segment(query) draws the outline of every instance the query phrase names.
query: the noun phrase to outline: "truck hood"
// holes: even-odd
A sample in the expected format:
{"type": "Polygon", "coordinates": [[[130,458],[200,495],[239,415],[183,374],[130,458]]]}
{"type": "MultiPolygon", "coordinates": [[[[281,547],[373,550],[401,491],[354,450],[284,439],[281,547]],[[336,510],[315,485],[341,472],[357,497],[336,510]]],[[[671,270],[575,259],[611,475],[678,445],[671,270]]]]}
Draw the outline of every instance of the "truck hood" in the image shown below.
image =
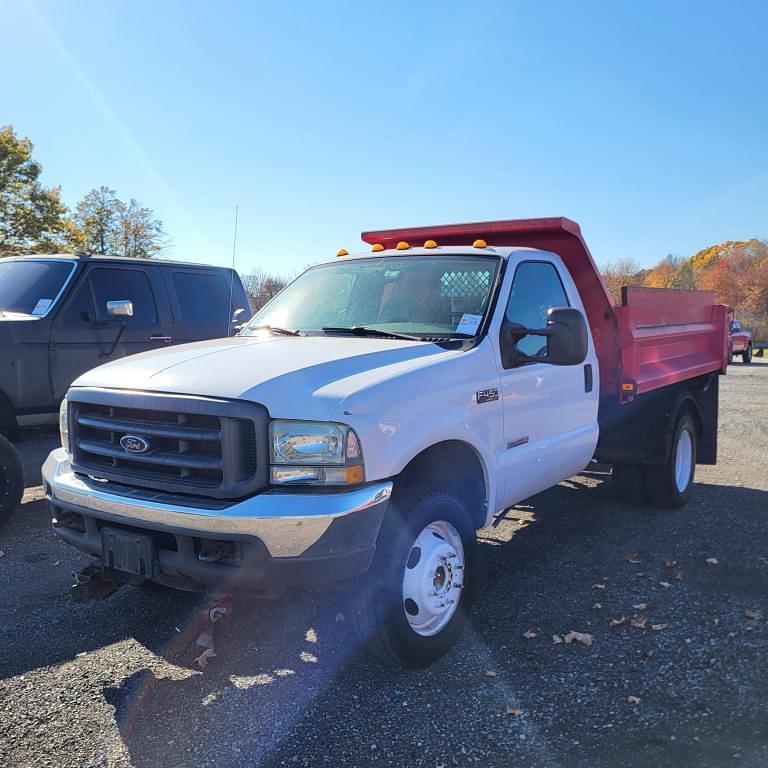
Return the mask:
{"type": "Polygon", "coordinates": [[[413,369],[428,366],[460,353],[456,350],[447,350],[433,343],[399,340],[340,336],[284,337],[271,336],[218,339],[151,351],[108,363],[83,374],[72,386],[135,390],[247,400],[264,404],[274,417],[329,419],[349,395],[413,369]]]}

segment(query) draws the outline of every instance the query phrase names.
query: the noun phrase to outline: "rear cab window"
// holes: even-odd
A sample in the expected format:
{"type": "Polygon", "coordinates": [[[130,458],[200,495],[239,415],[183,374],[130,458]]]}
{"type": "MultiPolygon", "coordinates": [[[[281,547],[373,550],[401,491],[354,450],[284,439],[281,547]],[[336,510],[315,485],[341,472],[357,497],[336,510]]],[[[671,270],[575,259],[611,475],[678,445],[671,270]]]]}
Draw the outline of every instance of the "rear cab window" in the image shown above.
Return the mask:
{"type": "Polygon", "coordinates": [[[217,330],[224,333],[228,327],[231,317],[230,296],[231,286],[222,273],[214,272],[172,270],[171,279],[178,303],[181,321],[192,330],[217,330]]]}

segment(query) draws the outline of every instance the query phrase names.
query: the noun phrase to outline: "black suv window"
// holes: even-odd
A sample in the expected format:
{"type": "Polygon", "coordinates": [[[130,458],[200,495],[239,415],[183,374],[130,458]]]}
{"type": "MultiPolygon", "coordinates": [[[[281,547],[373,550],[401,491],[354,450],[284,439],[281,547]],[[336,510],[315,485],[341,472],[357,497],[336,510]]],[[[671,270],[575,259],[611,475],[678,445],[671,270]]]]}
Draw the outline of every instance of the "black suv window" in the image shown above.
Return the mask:
{"type": "Polygon", "coordinates": [[[95,301],[97,317],[100,322],[115,321],[108,315],[106,305],[108,301],[121,300],[132,300],[134,315],[126,319],[129,326],[140,327],[155,325],[158,321],[155,300],[148,277],[142,270],[100,267],[91,271],[89,276],[95,301]]]}
{"type": "Polygon", "coordinates": [[[232,316],[229,306],[230,285],[221,274],[211,273],[173,271],[173,284],[179,303],[182,321],[190,328],[199,329],[218,329],[225,334],[232,316]]]}
{"type": "MultiPolygon", "coordinates": [[[[545,328],[547,319],[547,311],[554,307],[568,307],[569,303],[560,278],[553,264],[546,262],[531,262],[522,262],[516,270],[506,311],[506,316],[509,321],[531,328],[545,328]]],[[[539,354],[542,348],[546,346],[546,339],[542,336],[526,336],[518,342],[517,347],[522,353],[532,356],[539,354]]]]}

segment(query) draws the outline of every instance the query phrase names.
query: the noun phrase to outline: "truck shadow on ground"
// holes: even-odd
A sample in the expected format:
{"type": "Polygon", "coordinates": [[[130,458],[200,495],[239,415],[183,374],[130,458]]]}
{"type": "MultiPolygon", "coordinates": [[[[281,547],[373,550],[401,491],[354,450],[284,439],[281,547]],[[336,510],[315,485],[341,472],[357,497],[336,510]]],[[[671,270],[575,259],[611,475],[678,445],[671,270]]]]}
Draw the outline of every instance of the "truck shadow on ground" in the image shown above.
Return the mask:
{"type": "MultiPolygon", "coordinates": [[[[133,627],[133,637],[171,664],[163,673],[143,668],[103,691],[134,766],[176,765],[185,756],[196,764],[273,765],[301,761],[303,743],[332,764],[377,764],[377,741],[397,764],[433,764],[472,754],[487,765],[507,765],[513,754],[540,764],[575,759],[573,741],[580,745],[578,765],[590,749],[590,735],[604,740],[605,734],[594,730],[594,707],[604,707],[608,690],[617,702],[641,690],[649,717],[611,715],[612,739],[635,756],[612,757],[613,764],[653,765],[665,760],[715,765],[734,753],[728,738],[753,738],[754,728],[748,712],[729,725],[722,745],[709,739],[681,753],[667,734],[670,707],[681,704],[672,680],[696,676],[686,641],[699,642],[711,628],[711,616],[724,616],[737,605],[760,605],[768,592],[768,569],[758,563],[766,545],[762,514],[768,506],[767,492],[727,486],[697,485],[690,508],[671,512],[614,503],[604,471],[597,468],[509,510],[480,534],[481,595],[462,641],[447,657],[423,672],[396,672],[362,654],[345,619],[346,596],[338,592],[293,593],[273,602],[239,598],[234,616],[215,626],[216,653],[203,673],[193,664],[196,637],[206,626],[189,598],[163,595],[154,603],[134,589],[107,611],[140,603],[157,624],[152,633],[133,627]],[[640,634],[628,625],[608,630],[609,616],[629,615],[639,602],[654,605],[652,620],[665,624],[665,631],[640,634]],[[398,723],[412,722],[417,713],[424,733],[439,731],[440,752],[426,753],[418,739],[400,739],[398,723]],[[718,555],[724,528],[738,544],[739,560],[722,564],[715,575],[707,560],[718,555]],[[594,635],[593,647],[552,645],[552,635],[564,636],[570,629],[594,635]],[[520,706],[527,716],[510,719],[505,708],[520,706]],[[665,664],[647,663],[657,653],[665,664]]],[[[735,662],[736,685],[704,676],[699,690],[689,685],[676,727],[692,736],[714,697],[722,717],[731,701],[753,692],[756,703],[767,681],[759,662],[761,648],[741,652],[755,661],[748,677],[735,662]]],[[[129,632],[130,621],[122,614],[100,639],[103,644],[129,632]]],[[[596,741],[590,764],[604,764],[596,741]]]]}

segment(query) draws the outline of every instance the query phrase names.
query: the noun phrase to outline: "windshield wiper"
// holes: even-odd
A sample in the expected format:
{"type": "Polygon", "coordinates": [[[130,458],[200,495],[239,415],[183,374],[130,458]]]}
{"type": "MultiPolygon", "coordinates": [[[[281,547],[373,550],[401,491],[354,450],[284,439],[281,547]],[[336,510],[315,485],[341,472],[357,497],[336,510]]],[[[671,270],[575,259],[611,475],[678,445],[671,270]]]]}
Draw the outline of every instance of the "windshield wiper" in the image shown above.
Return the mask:
{"type": "Polygon", "coordinates": [[[275,335],[296,336],[300,336],[299,330],[292,330],[270,325],[259,325],[259,326],[248,328],[248,331],[252,331],[267,330],[275,335]]]}
{"type": "Polygon", "coordinates": [[[364,326],[339,327],[331,326],[322,328],[322,332],[348,333],[358,336],[365,336],[400,339],[416,341],[424,341],[423,337],[413,335],[381,330],[364,326]]]}

